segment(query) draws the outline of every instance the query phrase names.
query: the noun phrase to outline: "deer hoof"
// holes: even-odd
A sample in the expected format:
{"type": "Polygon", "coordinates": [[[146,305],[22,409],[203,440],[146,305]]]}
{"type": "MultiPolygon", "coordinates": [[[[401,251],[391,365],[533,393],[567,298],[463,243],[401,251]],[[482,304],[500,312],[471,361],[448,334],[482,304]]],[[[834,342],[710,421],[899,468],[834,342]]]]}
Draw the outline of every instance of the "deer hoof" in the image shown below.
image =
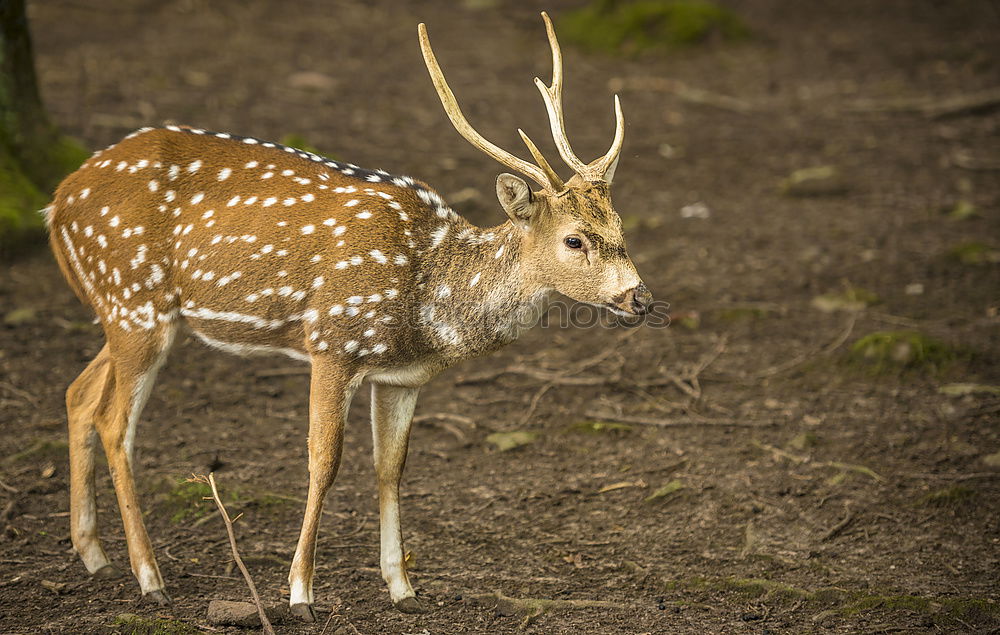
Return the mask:
{"type": "Polygon", "coordinates": [[[155,590],[143,595],[143,599],[149,602],[153,602],[161,606],[165,606],[170,604],[171,600],[168,594],[163,590],[155,590]]]}
{"type": "Polygon", "coordinates": [[[308,623],[312,623],[317,621],[317,616],[312,604],[298,603],[290,605],[290,611],[292,615],[308,623]]]}
{"type": "Polygon", "coordinates": [[[394,605],[400,612],[410,614],[419,614],[427,612],[427,608],[418,600],[414,597],[406,597],[394,603],[394,605]]]}
{"type": "Polygon", "coordinates": [[[98,579],[114,579],[122,577],[122,573],[118,568],[111,564],[107,564],[102,567],[92,574],[93,578],[98,579]]]}

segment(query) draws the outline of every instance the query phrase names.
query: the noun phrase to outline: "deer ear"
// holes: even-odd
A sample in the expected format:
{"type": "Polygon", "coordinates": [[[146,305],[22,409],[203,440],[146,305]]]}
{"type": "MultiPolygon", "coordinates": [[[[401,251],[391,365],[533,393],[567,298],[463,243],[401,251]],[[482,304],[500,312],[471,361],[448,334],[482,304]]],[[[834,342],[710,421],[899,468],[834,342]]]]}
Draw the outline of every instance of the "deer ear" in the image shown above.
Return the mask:
{"type": "Polygon", "coordinates": [[[524,229],[528,229],[536,210],[537,205],[532,196],[531,190],[524,180],[511,174],[503,173],[498,176],[496,184],[497,196],[502,207],[515,225],[524,229]]]}

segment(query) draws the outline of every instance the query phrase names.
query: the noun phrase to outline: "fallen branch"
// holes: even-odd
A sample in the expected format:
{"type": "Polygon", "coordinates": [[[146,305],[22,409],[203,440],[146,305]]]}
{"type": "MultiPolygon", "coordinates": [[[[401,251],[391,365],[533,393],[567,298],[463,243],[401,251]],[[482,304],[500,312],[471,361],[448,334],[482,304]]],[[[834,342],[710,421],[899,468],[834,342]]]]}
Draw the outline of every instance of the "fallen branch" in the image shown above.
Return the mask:
{"type": "Polygon", "coordinates": [[[691,86],[680,80],[660,77],[642,76],[638,77],[622,77],[612,78],[608,83],[611,92],[616,93],[631,90],[638,91],[665,92],[673,95],[684,101],[700,105],[705,105],[741,114],[745,114],[754,110],[754,106],[748,102],[740,99],[691,86]]]}
{"type": "Polygon", "coordinates": [[[207,477],[199,475],[194,475],[187,481],[210,484],[212,492],[212,497],[224,521],[226,528],[233,557],[246,582],[257,610],[264,632],[270,635],[276,634],[267,616],[251,576],[238,552],[233,523],[219,495],[213,473],[209,473],[207,477]]]}
{"type": "Polygon", "coordinates": [[[859,112],[917,112],[929,118],[936,119],[975,113],[984,112],[1000,106],[1000,87],[974,93],[953,95],[941,99],[933,97],[904,98],[885,100],[869,100],[857,102],[848,108],[848,111],[859,112]]]}
{"type": "MultiPolygon", "coordinates": [[[[456,380],[456,385],[483,383],[493,380],[505,374],[520,374],[544,381],[556,385],[574,385],[578,386],[601,385],[609,383],[617,383],[620,379],[620,369],[609,375],[598,376],[570,377],[575,374],[599,364],[618,352],[619,348],[617,344],[608,347],[596,354],[558,371],[553,371],[517,364],[512,364],[504,368],[461,377],[456,380]]],[[[618,339],[625,340],[639,329],[631,329],[618,339]]]]}
{"type": "Polygon", "coordinates": [[[821,542],[825,542],[834,538],[844,531],[854,520],[854,513],[847,507],[845,517],[826,532],[820,539],[821,542]]]}
{"type": "Polygon", "coordinates": [[[788,360],[751,373],[724,375],[740,382],[754,382],[769,378],[797,367],[815,357],[830,354],[846,342],[854,328],[859,314],[853,311],[848,317],[846,325],[838,335],[827,345],[813,348],[788,360]]]}
{"type": "Polygon", "coordinates": [[[657,419],[635,416],[621,415],[609,412],[591,412],[586,415],[596,420],[610,421],[630,424],[660,427],[689,427],[706,426],[729,427],[743,427],[750,428],[769,427],[778,424],[774,422],[755,423],[725,419],[690,418],[670,419],[657,419]]]}
{"type": "Polygon", "coordinates": [[[847,463],[836,461],[824,461],[820,462],[814,461],[808,456],[797,455],[771,445],[762,443],[756,440],[751,443],[761,449],[770,452],[774,457],[786,459],[796,464],[803,465],[808,467],[825,468],[832,468],[839,469],[843,471],[852,471],[867,475],[875,481],[880,483],[884,480],[880,475],[870,468],[863,465],[847,463]]]}
{"type": "Polygon", "coordinates": [[[414,417],[411,422],[415,424],[439,420],[444,420],[462,424],[474,428],[476,427],[476,423],[472,418],[458,414],[443,412],[436,412],[419,415],[414,417]]]}
{"type": "Polygon", "coordinates": [[[505,616],[522,615],[521,628],[525,628],[531,621],[548,611],[553,611],[596,608],[606,608],[627,610],[632,608],[628,605],[615,602],[596,600],[559,600],[540,598],[516,598],[504,596],[499,590],[494,593],[472,596],[471,599],[481,602],[495,601],[498,614],[505,616]]]}

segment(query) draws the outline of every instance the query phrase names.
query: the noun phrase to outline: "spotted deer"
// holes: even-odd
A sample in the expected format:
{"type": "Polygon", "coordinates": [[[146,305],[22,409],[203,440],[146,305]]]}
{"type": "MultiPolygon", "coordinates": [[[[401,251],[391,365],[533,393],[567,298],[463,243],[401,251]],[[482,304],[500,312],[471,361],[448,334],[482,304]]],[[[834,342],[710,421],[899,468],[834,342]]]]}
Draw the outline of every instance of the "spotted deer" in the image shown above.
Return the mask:
{"type": "Polygon", "coordinates": [[[652,299],[626,252],[620,218],[612,206],[609,189],[623,144],[624,120],[617,96],[615,139],[606,155],[588,164],[577,158],[567,138],[563,119],[561,52],[549,17],[542,13],[554,61],[551,87],[536,78],[559,154],[576,174],[564,182],[526,135],[519,132],[536,163],[520,159],[484,139],[465,119],[432,51],[424,24],[418,26],[419,41],[430,76],[452,125],[476,148],[539,184],[535,192],[519,176],[500,174],[495,189],[508,220],[494,228],[476,228],[452,210],[434,190],[420,181],[321,157],[314,153],[256,139],[186,127],[143,128],[89,159],[60,185],[47,212],[54,255],[73,290],[97,315],[107,342],[66,392],[71,462],[71,541],[91,575],[116,574],[99,540],[95,498],[95,447],[99,439],[106,454],[126,535],[131,568],[145,597],[160,603],[170,602],[142,518],[134,474],[134,439],[139,416],[181,324],[211,347],[239,354],[278,353],[311,363],[308,444],[309,487],[301,530],[289,574],[291,610],[313,621],[313,576],[317,531],[324,499],[338,472],[348,403],[363,381],[372,384],[371,417],[380,512],[381,570],[394,606],[407,613],[423,610],[407,577],[401,533],[398,491],[418,389],[444,368],[509,344],[539,316],[543,301],[554,292],[626,315],[644,314],[652,299]]]}

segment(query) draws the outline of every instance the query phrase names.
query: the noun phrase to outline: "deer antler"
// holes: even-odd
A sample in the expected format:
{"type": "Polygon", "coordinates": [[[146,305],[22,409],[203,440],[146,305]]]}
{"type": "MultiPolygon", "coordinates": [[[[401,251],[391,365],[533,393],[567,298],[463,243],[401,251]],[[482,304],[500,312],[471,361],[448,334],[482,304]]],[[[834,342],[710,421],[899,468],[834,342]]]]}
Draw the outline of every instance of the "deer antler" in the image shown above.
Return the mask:
{"type": "Polygon", "coordinates": [[[565,128],[562,104],[562,57],[560,47],[551,21],[547,13],[542,12],[552,53],[553,62],[552,85],[547,87],[537,76],[534,81],[540,92],[548,112],[553,138],[561,157],[575,172],[588,181],[612,181],[624,139],[624,120],[618,96],[614,96],[614,106],[616,118],[616,130],[614,140],[607,154],[589,164],[583,163],[572,150],[565,128]]]}
{"type": "Polygon", "coordinates": [[[519,131],[523,140],[537,162],[537,166],[521,159],[502,149],[486,139],[472,127],[462,112],[455,97],[446,80],[430,45],[425,24],[419,23],[418,30],[421,50],[429,73],[447,115],[458,132],[474,146],[504,165],[527,176],[549,191],[560,192],[565,189],[565,184],[527,136],[523,132],[519,131]]]}

